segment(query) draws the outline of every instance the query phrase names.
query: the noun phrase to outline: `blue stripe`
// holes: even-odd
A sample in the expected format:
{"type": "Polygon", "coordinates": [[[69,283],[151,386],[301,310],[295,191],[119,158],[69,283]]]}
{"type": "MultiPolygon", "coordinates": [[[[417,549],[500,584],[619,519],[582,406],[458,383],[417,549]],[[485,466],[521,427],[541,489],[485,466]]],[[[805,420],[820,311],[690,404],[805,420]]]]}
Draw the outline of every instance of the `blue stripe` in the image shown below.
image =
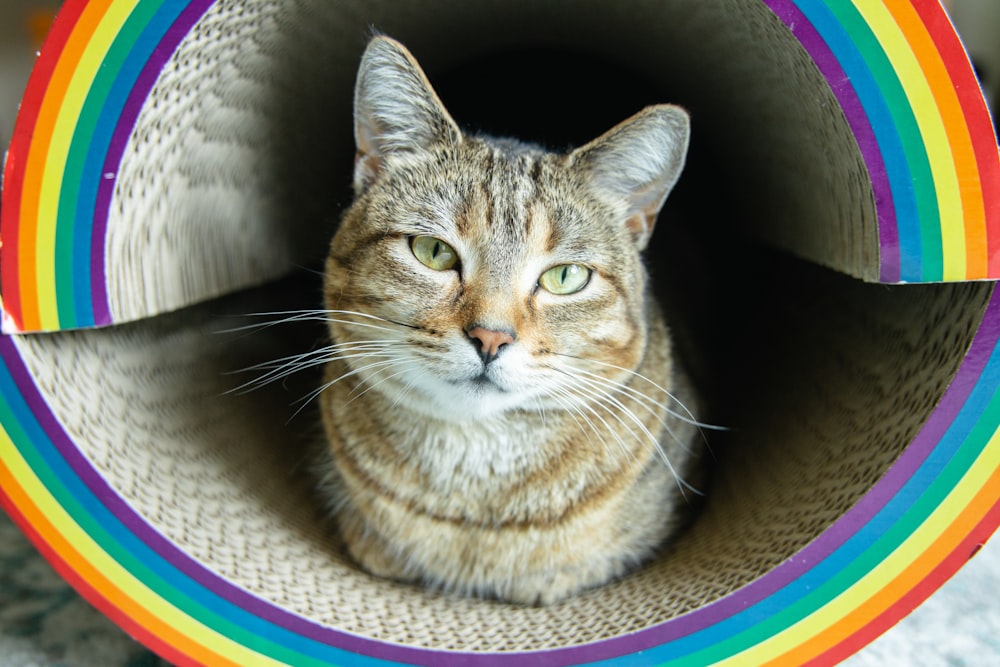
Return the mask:
{"type": "Polygon", "coordinates": [[[902,281],[918,281],[923,279],[923,268],[921,232],[913,179],[902,140],[898,132],[895,118],[886,101],[885,92],[881,86],[888,83],[876,81],[871,67],[864,59],[854,42],[861,36],[849,34],[823,0],[795,0],[798,7],[826,42],[848,77],[868,117],[882,155],[894,200],[900,248],[900,268],[902,281]]]}
{"type": "MultiPolygon", "coordinates": [[[[130,92],[148,59],[167,31],[187,5],[186,1],[167,0],[152,16],[118,66],[114,81],[104,100],[94,100],[95,104],[103,103],[97,122],[89,141],[73,225],[73,296],[76,314],[76,326],[94,326],[93,289],[91,278],[91,255],[93,227],[98,186],[103,178],[104,161],[120,116],[130,92]]],[[[109,55],[122,47],[121,42],[134,32],[137,27],[130,24],[143,18],[134,11],[110,48],[109,55]]]]}

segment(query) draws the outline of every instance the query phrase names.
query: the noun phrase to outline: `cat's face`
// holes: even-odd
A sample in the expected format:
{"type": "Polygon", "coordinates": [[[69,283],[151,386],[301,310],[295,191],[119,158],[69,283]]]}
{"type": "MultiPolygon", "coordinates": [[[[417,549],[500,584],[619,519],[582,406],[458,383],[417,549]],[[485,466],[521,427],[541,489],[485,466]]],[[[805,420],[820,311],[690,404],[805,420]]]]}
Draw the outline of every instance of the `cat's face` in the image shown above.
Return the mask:
{"type": "MultiPolygon", "coordinates": [[[[647,135],[657,127],[636,132],[626,123],[570,155],[556,155],[513,143],[465,137],[457,130],[410,56],[387,39],[387,63],[362,64],[356,103],[359,154],[355,179],[356,199],[341,223],[327,263],[325,294],[334,338],[352,372],[366,379],[364,384],[406,406],[437,417],[477,418],[514,409],[570,408],[595,400],[593,385],[573,380],[589,374],[614,381],[639,364],[645,348],[645,276],[639,256],[663,197],[677,176],[630,164],[628,152],[649,151],[647,135]],[[400,76],[409,76],[415,91],[399,85],[400,76]],[[400,115],[385,110],[391,101],[400,115]]],[[[682,138],[671,137],[686,146],[686,115],[682,138]]],[[[679,171],[676,157],[669,168],[679,171]]]]}
{"type": "Polygon", "coordinates": [[[399,167],[387,165],[380,179],[361,197],[339,232],[328,264],[327,301],[330,309],[363,312],[398,324],[378,323],[379,329],[334,323],[337,341],[390,339],[397,362],[373,369],[372,379],[400,395],[401,401],[441,414],[442,410],[478,416],[509,409],[546,406],[579,399],[559,389],[579,366],[605,376],[611,368],[600,364],[633,368],[642,354],[645,338],[643,311],[644,275],[632,237],[616,222],[614,208],[594,199],[563,161],[537,152],[511,156],[481,141],[468,140],[460,147],[435,151],[399,167]]]}

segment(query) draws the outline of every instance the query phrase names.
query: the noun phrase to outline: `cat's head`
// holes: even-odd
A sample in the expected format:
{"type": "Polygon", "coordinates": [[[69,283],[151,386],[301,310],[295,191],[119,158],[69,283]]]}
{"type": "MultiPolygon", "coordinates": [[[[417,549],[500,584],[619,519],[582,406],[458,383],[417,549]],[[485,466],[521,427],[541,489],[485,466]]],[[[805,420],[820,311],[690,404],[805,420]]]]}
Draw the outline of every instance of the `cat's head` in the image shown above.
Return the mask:
{"type": "Polygon", "coordinates": [[[376,390],[425,413],[458,418],[479,417],[508,410],[558,407],[587,401],[584,392],[573,388],[566,378],[584,371],[613,379],[640,363],[647,341],[646,278],[640,255],[652,232],[656,216],[682,170],[689,138],[688,116],[681,108],[666,105],[649,107],[588,144],[567,154],[549,153],[528,144],[464,135],[441,103],[416,61],[403,46],[386,37],[375,37],[369,45],[360,65],[355,95],[355,201],[342,220],[327,263],[325,295],[332,319],[331,330],[350,366],[376,390]]]}

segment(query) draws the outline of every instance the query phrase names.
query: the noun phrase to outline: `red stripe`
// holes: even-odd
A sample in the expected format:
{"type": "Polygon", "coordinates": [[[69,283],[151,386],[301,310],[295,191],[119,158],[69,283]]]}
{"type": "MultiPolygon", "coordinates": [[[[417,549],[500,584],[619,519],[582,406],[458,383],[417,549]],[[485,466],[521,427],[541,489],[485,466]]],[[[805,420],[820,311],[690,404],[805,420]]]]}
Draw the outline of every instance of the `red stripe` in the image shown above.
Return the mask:
{"type": "Polygon", "coordinates": [[[966,119],[976,157],[985,212],[989,278],[1000,278],[1000,153],[990,114],[981,90],[979,82],[969,62],[969,57],[946,12],[938,2],[916,1],[913,5],[928,29],[943,60],[951,78],[966,119]]]}
{"type": "Polygon", "coordinates": [[[989,538],[1000,524],[1000,501],[998,501],[981,520],[946,558],[941,561],[924,579],[914,586],[902,597],[874,619],[836,645],[804,664],[803,667],[824,667],[838,664],[872,642],[896,624],[925,601],[957,572],[978,550],[989,538]]]}
{"type": "Polygon", "coordinates": [[[134,639],[170,663],[185,667],[199,667],[190,658],[148,631],[101,594],[85,580],[77,574],[69,564],[53,549],[49,545],[22,513],[7,493],[0,487],[0,505],[32,544],[59,575],[80,595],[116,625],[134,639]]]}
{"type": "Polygon", "coordinates": [[[2,205],[0,209],[0,285],[2,289],[3,307],[19,331],[23,323],[23,309],[20,289],[18,253],[19,228],[24,171],[40,108],[57,63],[86,5],[88,0],[67,0],[55,18],[32,72],[21,103],[8,153],[4,172],[2,205]]]}

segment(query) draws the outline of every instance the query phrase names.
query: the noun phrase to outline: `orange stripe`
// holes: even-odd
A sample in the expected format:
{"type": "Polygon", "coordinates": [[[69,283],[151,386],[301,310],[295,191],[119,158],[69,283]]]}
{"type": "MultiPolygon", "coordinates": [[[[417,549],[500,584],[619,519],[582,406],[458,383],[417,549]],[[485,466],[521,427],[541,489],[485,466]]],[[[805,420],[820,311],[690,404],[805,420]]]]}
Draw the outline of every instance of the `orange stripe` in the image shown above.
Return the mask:
{"type": "Polygon", "coordinates": [[[87,583],[100,599],[91,601],[108,615],[120,618],[115,611],[121,614],[179,652],[202,664],[223,667],[241,667],[200,645],[161,621],[98,570],[70,544],[33,502],[6,466],[0,460],[0,487],[20,514],[58,558],[82,580],[87,583]]]}
{"type": "Polygon", "coordinates": [[[8,149],[3,178],[4,187],[2,195],[3,203],[0,207],[0,277],[4,316],[11,318],[5,324],[15,331],[23,331],[23,326],[18,251],[23,192],[25,160],[30,150],[39,111],[50,80],[66,41],[72,33],[78,19],[86,4],[86,0],[67,0],[61,9],[48,37],[48,43],[41,51],[36,61],[23,96],[8,149]]]}
{"type": "Polygon", "coordinates": [[[851,613],[796,648],[767,663],[764,667],[775,667],[789,665],[801,665],[829,650],[861,630],[914,588],[932,572],[946,555],[952,553],[988,513],[997,501],[997,491],[1000,487],[1000,468],[998,468],[953,523],[912,563],[900,574],[851,613]]]}
{"type": "Polygon", "coordinates": [[[1000,522],[1000,499],[976,527],[935,569],[932,573],[872,622],[866,625],[863,630],[844,639],[841,643],[807,663],[802,667],[817,667],[839,663],[876,639],[926,600],[951,577],[972,558],[995,531],[1000,522]]]}
{"type": "Polygon", "coordinates": [[[197,665],[163,641],[148,632],[129,617],[103,599],[95,589],[73,571],[71,567],[56,554],[42,538],[0,487],[0,506],[45,559],[74,590],[128,634],[145,645],[171,664],[178,664],[184,667],[197,665]]]}
{"type": "Polygon", "coordinates": [[[914,8],[930,28],[939,52],[952,75],[953,87],[963,107],[978,165],[980,194],[979,198],[984,204],[987,241],[988,274],[990,278],[1000,278],[1000,155],[990,114],[978,80],[969,62],[968,55],[947,14],[939,4],[934,2],[914,3],[914,8]]]}
{"type": "MultiPolygon", "coordinates": [[[[953,158],[961,198],[966,242],[966,279],[986,278],[988,271],[988,255],[985,206],[983,202],[980,175],[965,112],[956,93],[954,80],[945,65],[942,55],[927,26],[909,0],[885,0],[885,6],[903,31],[929,85],[944,126],[953,158]]],[[[949,22],[933,26],[936,31],[953,31],[949,22]]],[[[949,224],[948,219],[943,219],[941,224],[949,224]]]]}
{"type": "Polygon", "coordinates": [[[39,111],[32,142],[26,162],[22,193],[21,216],[19,222],[19,238],[18,257],[20,265],[20,285],[22,297],[22,326],[24,330],[38,330],[41,325],[40,309],[38,304],[37,257],[38,212],[41,183],[48,155],[49,146],[64,97],[81,56],[91,36],[113,0],[93,0],[87,3],[65,45],[54,70],[39,111]]]}

